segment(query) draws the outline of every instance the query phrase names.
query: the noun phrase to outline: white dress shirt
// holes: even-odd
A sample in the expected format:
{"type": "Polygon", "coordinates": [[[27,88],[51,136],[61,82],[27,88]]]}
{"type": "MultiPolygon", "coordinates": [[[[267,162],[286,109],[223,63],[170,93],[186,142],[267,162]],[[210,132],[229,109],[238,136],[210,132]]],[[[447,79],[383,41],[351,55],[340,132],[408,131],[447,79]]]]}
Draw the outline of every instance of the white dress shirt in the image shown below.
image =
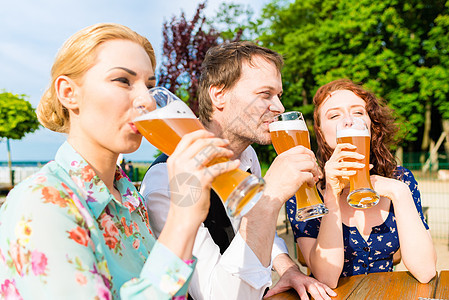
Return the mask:
{"type": "MultiPolygon", "coordinates": [[[[251,249],[242,238],[238,230],[239,220],[231,220],[236,235],[227,249],[222,255],[219,248],[215,243],[207,228],[202,223],[199,229],[194,243],[193,254],[197,259],[196,267],[189,288],[189,293],[195,300],[206,299],[261,299],[265,289],[271,285],[271,265],[265,268],[251,249]]],[[[151,226],[155,235],[159,236],[166,221],[170,204],[168,176],[166,163],[160,163],[150,168],[144,177],[140,191],[145,200],[148,211],[151,226]]],[[[250,145],[242,154],[240,158],[241,163],[239,168],[245,171],[250,169],[252,174],[261,177],[261,168],[256,153],[250,145]]],[[[288,253],[285,242],[276,235],[272,251],[272,259],[282,253],[288,253]]]]}

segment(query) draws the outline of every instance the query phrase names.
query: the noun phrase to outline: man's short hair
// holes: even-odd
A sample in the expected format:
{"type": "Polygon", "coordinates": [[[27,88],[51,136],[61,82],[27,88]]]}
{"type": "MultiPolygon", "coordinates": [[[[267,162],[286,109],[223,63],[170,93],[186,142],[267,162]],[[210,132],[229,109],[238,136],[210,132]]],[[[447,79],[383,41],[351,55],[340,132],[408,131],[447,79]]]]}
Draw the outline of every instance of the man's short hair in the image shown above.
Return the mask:
{"type": "Polygon", "coordinates": [[[264,47],[259,46],[250,42],[245,41],[241,42],[236,42],[226,43],[210,48],[207,52],[204,60],[202,64],[201,74],[199,82],[199,92],[198,96],[199,106],[199,118],[202,123],[206,124],[210,122],[213,110],[212,103],[209,93],[209,87],[214,86],[226,90],[232,88],[240,78],[243,61],[252,65],[252,60],[255,56],[260,57],[274,64],[280,73],[283,65],[283,59],[281,55],[274,51],[264,47]]]}

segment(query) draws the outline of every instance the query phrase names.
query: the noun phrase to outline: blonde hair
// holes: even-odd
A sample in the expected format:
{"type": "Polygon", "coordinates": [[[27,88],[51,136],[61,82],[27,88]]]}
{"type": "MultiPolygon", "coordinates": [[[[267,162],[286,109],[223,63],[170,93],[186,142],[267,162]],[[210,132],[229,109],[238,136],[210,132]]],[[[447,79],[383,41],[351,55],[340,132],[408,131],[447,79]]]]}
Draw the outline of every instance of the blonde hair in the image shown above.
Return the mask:
{"type": "Polygon", "coordinates": [[[156,69],[156,60],[154,51],[150,42],[144,37],[138,34],[127,27],[119,24],[109,23],[101,23],[90,26],[79,31],[73,35],[66,41],[58,52],[51,70],[51,78],[50,85],[44,93],[37,108],[37,115],[41,124],[50,130],[63,133],[68,133],[70,127],[70,123],[68,110],[64,107],[58,99],[55,88],[55,81],[59,76],[64,75],[74,80],[80,79],[94,64],[96,59],[96,50],[99,45],[107,41],[119,39],[128,40],[136,43],[142,46],[150,58],[153,69],[156,69]]]}

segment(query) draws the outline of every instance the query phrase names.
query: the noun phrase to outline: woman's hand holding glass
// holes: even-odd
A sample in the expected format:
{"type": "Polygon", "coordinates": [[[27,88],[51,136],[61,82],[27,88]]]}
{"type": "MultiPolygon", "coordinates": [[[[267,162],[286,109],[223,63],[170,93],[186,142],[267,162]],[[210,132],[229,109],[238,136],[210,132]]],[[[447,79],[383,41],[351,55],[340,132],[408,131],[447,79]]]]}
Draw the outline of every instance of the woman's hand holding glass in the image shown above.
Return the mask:
{"type": "MultiPolygon", "coordinates": [[[[376,205],[379,201],[379,196],[373,188],[371,182],[369,172],[370,150],[370,131],[364,119],[359,117],[347,117],[342,119],[337,123],[336,130],[337,142],[338,144],[349,143],[357,147],[352,151],[362,154],[363,158],[359,160],[363,165],[363,169],[356,169],[355,174],[349,177],[350,183],[350,191],[347,199],[348,203],[351,207],[364,209],[376,205]]],[[[353,161],[355,160],[347,159],[349,161],[353,161]]]]}
{"type": "Polygon", "coordinates": [[[354,161],[356,160],[360,160],[364,158],[364,156],[354,151],[357,147],[348,143],[338,144],[337,145],[331,157],[326,163],[324,168],[325,172],[326,180],[326,190],[330,189],[332,193],[335,197],[337,199],[345,187],[349,185],[349,177],[356,174],[356,169],[362,169],[364,166],[364,164],[354,161]],[[353,161],[348,161],[349,158],[353,161]]]}
{"type": "Polygon", "coordinates": [[[385,197],[390,199],[394,203],[399,200],[400,201],[404,199],[404,194],[410,194],[410,190],[407,184],[399,180],[378,175],[371,175],[370,177],[372,185],[374,189],[381,197],[385,197]]]}
{"type": "Polygon", "coordinates": [[[171,207],[170,212],[177,213],[179,218],[189,218],[196,222],[198,226],[204,221],[208,213],[210,204],[210,190],[213,181],[217,176],[235,169],[239,166],[239,160],[228,160],[234,153],[227,148],[229,141],[223,139],[217,138],[211,133],[205,130],[198,130],[183,136],[172,155],[168,158],[167,163],[171,195],[171,207]],[[211,161],[218,158],[226,158],[228,161],[210,165],[211,161]],[[212,147],[214,151],[207,151],[208,155],[204,155],[206,149],[212,147]]]}
{"type": "Polygon", "coordinates": [[[161,233],[159,241],[172,250],[178,256],[183,259],[191,259],[195,238],[198,228],[205,219],[209,211],[210,203],[210,189],[214,178],[226,172],[236,169],[240,165],[238,160],[232,161],[228,160],[234,153],[227,148],[229,141],[217,138],[211,133],[205,130],[198,130],[183,136],[172,154],[167,161],[170,190],[170,208],[164,228],[161,233]],[[225,159],[228,161],[210,165],[210,162],[218,158],[225,159]],[[214,151],[208,151],[209,155],[204,155],[205,148],[212,147],[214,151]]]}

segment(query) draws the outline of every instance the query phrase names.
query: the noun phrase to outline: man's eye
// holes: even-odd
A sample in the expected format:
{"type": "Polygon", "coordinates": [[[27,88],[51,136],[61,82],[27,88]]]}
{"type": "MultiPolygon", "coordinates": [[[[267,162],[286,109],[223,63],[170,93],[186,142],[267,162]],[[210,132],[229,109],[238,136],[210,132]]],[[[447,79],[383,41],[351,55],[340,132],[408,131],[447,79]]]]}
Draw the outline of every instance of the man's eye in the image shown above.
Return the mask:
{"type": "Polygon", "coordinates": [[[120,82],[129,86],[130,84],[129,80],[128,79],[123,77],[119,77],[119,78],[114,79],[111,81],[116,81],[120,82]]]}
{"type": "Polygon", "coordinates": [[[267,99],[271,97],[271,93],[269,92],[264,92],[263,91],[262,96],[267,99]]]}

